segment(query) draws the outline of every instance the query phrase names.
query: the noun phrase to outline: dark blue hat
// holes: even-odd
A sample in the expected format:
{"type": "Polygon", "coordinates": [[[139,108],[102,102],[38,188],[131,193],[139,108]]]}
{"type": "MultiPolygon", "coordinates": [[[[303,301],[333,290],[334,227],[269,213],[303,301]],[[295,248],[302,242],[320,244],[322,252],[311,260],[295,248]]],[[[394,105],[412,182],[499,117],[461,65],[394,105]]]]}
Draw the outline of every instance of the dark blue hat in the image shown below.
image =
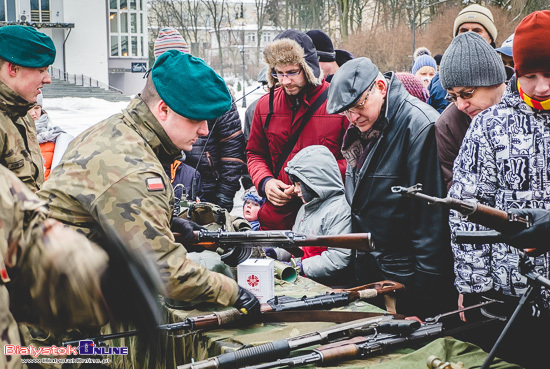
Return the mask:
{"type": "Polygon", "coordinates": [[[306,33],[312,40],[317,52],[320,62],[331,62],[336,60],[336,54],[334,49],[333,44],[330,38],[327,34],[320,30],[311,30],[306,33]]]}
{"type": "Polygon", "coordinates": [[[36,30],[32,27],[19,25],[13,25],[0,27],[0,58],[9,62],[23,67],[32,68],[42,68],[53,64],[56,54],[55,46],[51,38],[43,33],[36,30]]]}
{"type": "Polygon", "coordinates": [[[180,115],[193,120],[204,120],[215,119],[230,110],[232,103],[231,95],[223,79],[201,59],[175,50],[168,50],[158,57],[152,69],[152,80],[157,91],[162,100],[173,110],[180,115]]]}

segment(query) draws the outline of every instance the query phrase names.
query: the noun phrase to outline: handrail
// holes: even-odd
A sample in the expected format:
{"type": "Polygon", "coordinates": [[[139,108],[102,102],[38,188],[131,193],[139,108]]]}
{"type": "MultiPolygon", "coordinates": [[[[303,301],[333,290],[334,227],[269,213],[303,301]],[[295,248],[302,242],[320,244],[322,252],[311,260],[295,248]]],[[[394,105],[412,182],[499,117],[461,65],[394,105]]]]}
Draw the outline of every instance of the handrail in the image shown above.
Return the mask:
{"type": "Polygon", "coordinates": [[[107,90],[113,91],[118,93],[123,94],[123,91],[113,86],[103,83],[83,74],[72,74],[64,72],[57,68],[50,66],[49,69],[50,76],[57,79],[65,81],[72,84],[87,87],[98,87],[107,90]]]}

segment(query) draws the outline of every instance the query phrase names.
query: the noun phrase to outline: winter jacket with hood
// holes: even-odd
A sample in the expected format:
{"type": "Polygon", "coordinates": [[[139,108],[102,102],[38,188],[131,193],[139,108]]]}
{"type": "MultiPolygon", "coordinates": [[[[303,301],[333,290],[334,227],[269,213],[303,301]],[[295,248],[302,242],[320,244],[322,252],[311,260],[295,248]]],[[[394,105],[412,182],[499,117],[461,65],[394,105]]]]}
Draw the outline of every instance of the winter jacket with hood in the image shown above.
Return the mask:
{"type": "MultiPolygon", "coordinates": [[[[286,143],[294,131],[300,126],[303,116],[307,109],[329,85],[322,78],[315,49],[311,40],[306,34],[295,30],[286,30],[264,48],[264,56],[269,68],[268,78],[270,86],[275,86],[275,81],[271,74],[275,65],[300,64],[308,82],[298,100],[298,106],[295,96],[288,96],[282,88],[275,88],[269,93],[273,95],[273,114],[267,128],[264,126],[269,112],[269,94],[260,98],[256,107],[247,148],[247,158],[248,170],[255,186],[261,195],[265,196],[265,182],[274,177],[273,171],[286,143]]],[[[324,102],[307,123],[292,151],[281,168],[285,168],[287,163],[303,148],[312,145],[324,145],[334,154],[343,175],[346,164],[340,150],[344,133],[348,125],[347,119],[339,115],[331,115],[326,112],[326,102],[324,102]]],[[[278,207],[267,201],[260,210],[258,215],[262,230],[277,229],[292,229],[297,212],[302,202],[296,197],[286,205],[278,207]]],[[[276,178],[287,184],[292,184],[287,174],[282,169],[276,178]]]]}
{"type": "Polygon", "coordinates": [[[209,135],[199,138],[193,145],[192,151],[186,152],[185,163],[194,168],[198,168],[202,182],[202,193],[201,200],[214,203],[231,211],[235,194],[240,188],[239,180],[246,167],[244,153],[245,143],[238,111],[235,102],[229,111],[217,119],[208,121],[209,135]]]}
{"type": "MultiPolygon", "coordinates": [[[[334,156],[324,145],[312,145],[301,150],[288,164],[285,172],[298,178],[300,182],[308,186],[317,196],[307,203],[302,205],[297,215],[295,224],[292,230],[299,233],[314,235],[338,235],[351,233],[351,210],[344,193],[344,186],[339,168],[334,156]]],[[[351,257],[351,249],[330,248],[320,254],[302,260],[302,268],[305,276],[325,284],[333,285],[340,284],[350,285],[354,282],[348,268],[351,257]]]]}
{"type": "Polygon", "coordinates": [[[378,140],[374,145],[359,170],[348,165],[345,184],[346,196],[352,208],[352,221],[353,233],[371,232],[376,249],[368,253],[357,251],[355,258],[355,271],[358,285],[388,279],[403,283],[406,287],[405,293],[401,295],[398,303],[401,313],[428,316],[456,308],[457,294],[452,284],[453,275],[449,228],[446,220],[449,211],[391,192],[392,186],[411,186],[418,183],[423,183],[423,192],[432,196],[445,197],[446,192],[437,155],[434,126],[439,114],[431,107],[409,94],[393,73],[385,73],[388,89],[381,115],[387,124],[378,140]]]}

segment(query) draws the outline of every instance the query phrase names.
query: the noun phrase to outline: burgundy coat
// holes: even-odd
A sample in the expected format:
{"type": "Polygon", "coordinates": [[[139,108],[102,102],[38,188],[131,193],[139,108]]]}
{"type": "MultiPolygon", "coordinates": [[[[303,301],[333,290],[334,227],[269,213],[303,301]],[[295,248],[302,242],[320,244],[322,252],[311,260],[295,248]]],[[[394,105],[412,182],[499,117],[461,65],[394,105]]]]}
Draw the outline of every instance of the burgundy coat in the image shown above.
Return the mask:
{"type": "MultiPolygon", "coordinates": [[[[302,117],[308,108],[322,92],[329,87],[329,83],[325,81],[320,85],[310,89],[306,92],[304,100],[292,121],[291,102],[282,88],[277,88],[274,93],[273,114],[267,130],[264,130],[264,124],[269,111],[269,94],[264,95],[257,103],[247,146],[247,166],[254,185],[262,192],[262,182],[265,178],[274,176],[272,171],[286,143],[292,134],[300,125],[302,117]]],[[[349,124],[348,120],[344,116],[327,114],[325,101],[308,121],[295,146],[286,160],[277,178],[287,184],[291,184],[289,177],[284,171],[287,162],[293,158],[302,148],[312,145],[324,145],[334,154],[343,177],[345,176],[346,162],[340,151],[344,134],[349,124]]],[[[258,215],[262,230],[277,229],[292,229],[295,220],[296,214],[302,203],[297,197],[288,204],[282,207],[276,207],[267,200],[261,208],[258,215]]]]}

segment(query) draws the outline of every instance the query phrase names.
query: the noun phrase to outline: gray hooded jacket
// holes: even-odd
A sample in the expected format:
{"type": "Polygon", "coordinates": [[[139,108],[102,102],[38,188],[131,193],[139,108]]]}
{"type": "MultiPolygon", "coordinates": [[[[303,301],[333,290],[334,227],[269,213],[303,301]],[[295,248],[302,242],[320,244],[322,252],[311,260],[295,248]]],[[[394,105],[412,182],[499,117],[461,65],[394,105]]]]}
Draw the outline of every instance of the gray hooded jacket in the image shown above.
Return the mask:
{"type": "MultiPolygon", "coordinates": [[[[286,172],[297,177],[318,195],[299,209],[293,231],[313,235],[333,235],[348,234],[352,232],[351,223],[351,209],[345,198],[343,181],[335,157],[324,145],[312,145],[301,150],[288,164],[286,172]]],[[[321,254],[302,260],[302,266],[305,276],[314,279],[330,278],[332,282],[341,282],[347,274],[351,256],[351,250],[335,248],[330,248],[321,254]]]]}

